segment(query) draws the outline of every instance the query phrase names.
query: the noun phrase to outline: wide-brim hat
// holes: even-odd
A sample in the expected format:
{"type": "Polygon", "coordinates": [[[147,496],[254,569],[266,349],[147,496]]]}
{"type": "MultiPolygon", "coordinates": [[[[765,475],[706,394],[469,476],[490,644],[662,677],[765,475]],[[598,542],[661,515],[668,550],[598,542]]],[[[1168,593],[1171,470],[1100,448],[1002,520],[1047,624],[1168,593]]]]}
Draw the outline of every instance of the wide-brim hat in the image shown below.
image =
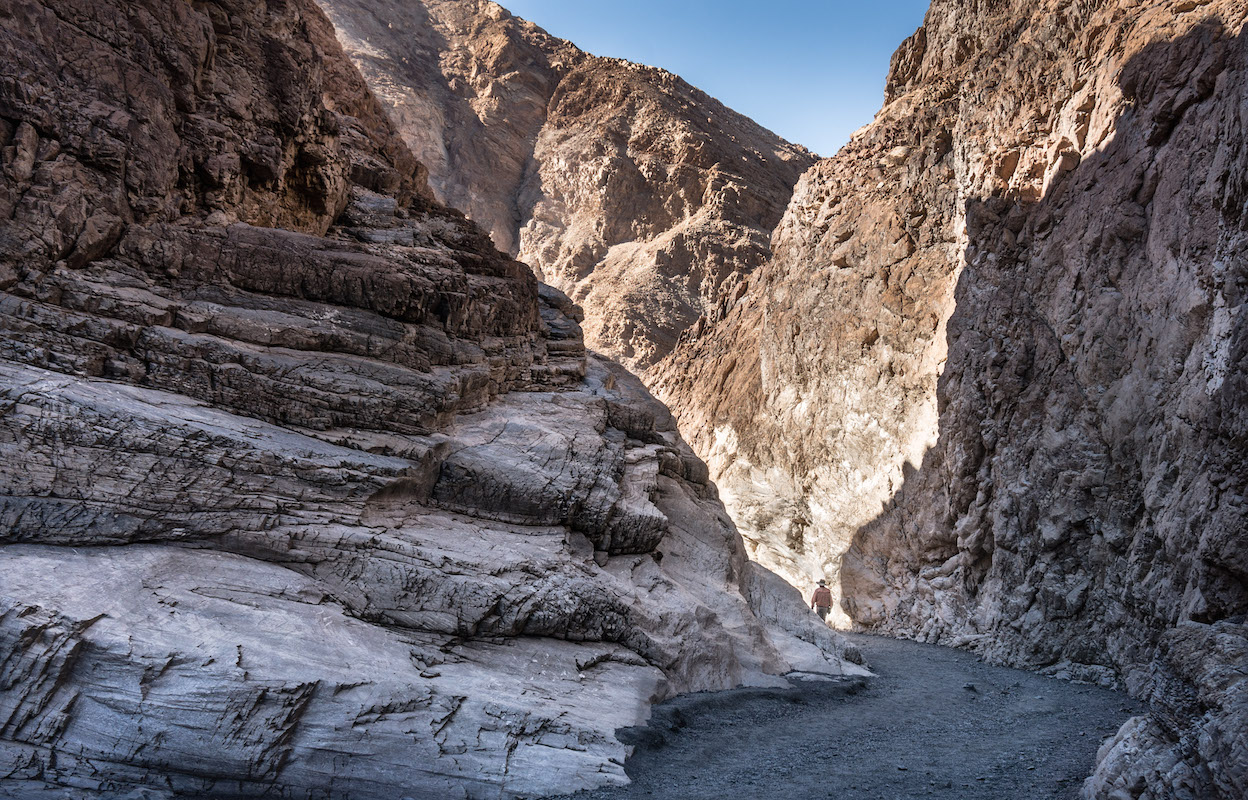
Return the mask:
{"type": "Polygon", "coordinates": [[[826,586],[826,580],[820,580],[818,581],[818,585],[822,586],[826,586]]]}

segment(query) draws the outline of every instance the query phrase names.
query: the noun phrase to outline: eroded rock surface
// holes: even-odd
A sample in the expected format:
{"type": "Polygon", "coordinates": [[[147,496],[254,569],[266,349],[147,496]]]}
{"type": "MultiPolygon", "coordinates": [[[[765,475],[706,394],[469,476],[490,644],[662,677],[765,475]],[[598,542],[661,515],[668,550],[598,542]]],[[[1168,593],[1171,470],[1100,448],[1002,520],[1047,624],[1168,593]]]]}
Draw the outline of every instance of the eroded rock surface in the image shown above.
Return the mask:
{"type": "Polygon", "coordinates": [[[769,240],[799,176],[815,159],[804,149],[786,142],[663,70],[587,54],[487,0],[317,0],[334,22],[341,41],[381,100],[391,109],[403,137],[430,170],[431,184],[440,199],[461,210],[491,233],[497,245],[531,266],[585,309],[585,343],[643,374],[671,350],[684,329],[718,319],[741,294],[744,279],[769,255],[769,240]]]}
{"type": "Polygon", "coordinates": [[[674,692],[784,682],[783,675],[860,673],[843,641],[806,612],[799,596],[751,566],[702,464],[680,439],[671,416],[619,367],[587,356],[572,302],[493,247],[478,227],[433,201],[420,167],[335,41],[332,27],[311,2],[19,0],[0,6],[0,220],[0,792],[6,796],[420,798],[533,796],[625,781],[616,728],[642,721],[651,703],[674,692]]]}
{"type": "Polygon", "coordinates": [[[1222,621],[1209,625],[1186,621],[1162,635],[1157,658],[1151,666],[1149,699],[1153,712],[1134,718],[1100,748],[1096,773],[1084,785],[1085,798],[1176,798],[1194,797],[1231,798],[1244,796],[1248,789],[1248,686],[1244,666],[1248,661],[1248,627],[1241,622],[1222,621]]]}
{"type": "Polygon", "coordinates": [[[805,174],[773,242],[775,253],[722,323],[688,333],[656,380],[760,561],[803,583],[825,575],[843,590],[847,622],[921,639],[973,647],[991,658],[1079,679],[1123,683],[1137,695],[1156,697],[1155,713],[1112,748],[1140,755],[1129,770],[1118,761],[1088,789],[1097,797],[1241,797],[1248,768],[1241,673],[1224,670],[1200,643],[1231,653],[1248,605],[1248,442],[1245,205],[1248,200],[1248,40],[1243,31],[1248,8],[1240,1],[1039,3],[937,0],[922,28],[895,55],[883,111],[843,151],[805,174]],[[1171,687],[1199,687],[1182,713],[1170,713],[1165,674],[1171,687]]]}

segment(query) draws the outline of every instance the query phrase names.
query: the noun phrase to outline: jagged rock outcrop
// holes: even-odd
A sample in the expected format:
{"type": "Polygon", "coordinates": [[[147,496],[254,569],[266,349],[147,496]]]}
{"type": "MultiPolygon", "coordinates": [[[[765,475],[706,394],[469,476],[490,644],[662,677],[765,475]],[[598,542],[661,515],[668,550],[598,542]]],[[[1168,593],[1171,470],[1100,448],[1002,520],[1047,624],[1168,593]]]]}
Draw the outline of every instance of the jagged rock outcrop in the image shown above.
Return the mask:
{"type": "Polygon", "coordinates": [[[585,337],[589,348],[612,356],[642,375],[671,350],[683,330],[718,319],[743,291],[743,279],[768,257],[770,233],[779,220],[799,175],[815,160],[808,151],[785,142],[664,70],[589,55],[486,0],[317,0],[334,22],[341,41],[381,100],[392,110],[403,137],[430,170],[432,186],[440,199],[460,209],[490,232],[499,247],[534,267],[542,279],[564,291],[585,310],[585,337]]]}
{"type": "Polygon", "coordinates": [[[1128,798],[1231,798],[1244,796],[1248,775],[1248,683],[1244,666],[1248,661],[1248,627],[1241,622],[1220,621],[1211,625],[1187,621],[1162,635],[1159,651],[1151,669],[1148,698],[1153,713],[1136,717],[1124,724],[1117,735],[1100,747],[1097,771],[1084,785],[1084,797],[1117,800],[1128,798]]]}
{"type": "Polygon", "coordinates": [[[675,411],[759,559],[799,581],[826,575],[842,588],[847,621],[888,632],[975,648],[991,658],[1081,679],[1114,682],[1154,699],[1153,713],[1123,730],[1088,789],[1091,797],[1238,798],[1248,792],[1248,743],[1242,669],[1227,668],[1243,647],[1243,618],[1248,609],[1248,325],[1245,321],[1248,71],[1247,6],[1240,0],[1188,0],[1166,3],[936,0],[924,25],[895,55],[882,112],[841,153],[805,174],[773,241],[775,254],[722,323],[688,335],[656,377],[657,392],[675,411]]]}
{"type": "Polygon", "coordinates": [[[616,728],[639,723],[651,703],[673,692],[778,682],[785,674],[862,672],[795,594],[749,563],[701,462],[678,437],[672,417],[622,368],[586,355],[573,304],[495,248],[476,226],[433,201],[420,167],[335,41],[332,27],[309,0],[257,3],[240,0],[14,0],[0,7],[0,486],[0,793],[8,797],[156,797],[415,798],[532,796],[625,780],[616,728]]]}

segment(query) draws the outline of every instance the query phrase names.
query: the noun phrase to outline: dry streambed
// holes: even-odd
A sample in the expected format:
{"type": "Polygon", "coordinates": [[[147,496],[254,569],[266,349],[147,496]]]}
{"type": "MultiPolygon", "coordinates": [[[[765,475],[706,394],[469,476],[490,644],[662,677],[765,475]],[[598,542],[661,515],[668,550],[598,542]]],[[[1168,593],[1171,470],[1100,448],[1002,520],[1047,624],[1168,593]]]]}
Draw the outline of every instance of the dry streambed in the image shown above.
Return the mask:
{"type": "Polygon", "coordinates": [[[851,636],[879,677],[833,684],[813,683],[796,690],[746,690],[686,696],[656,708],[650,727],[629,732],[638,748],[626,767],[634,782],[630,786],[575,795],[576,800],[623,800],[630,797],[687,800],[734,798],[826,798],[875,800],[923,797],[987,800],[1064,800],[1077,797],[1082,780],[1091,772],[1099,744],[1140,708],[1125,694],[980,662],[974,654],[936,646],[870,636],[851,636]]]}

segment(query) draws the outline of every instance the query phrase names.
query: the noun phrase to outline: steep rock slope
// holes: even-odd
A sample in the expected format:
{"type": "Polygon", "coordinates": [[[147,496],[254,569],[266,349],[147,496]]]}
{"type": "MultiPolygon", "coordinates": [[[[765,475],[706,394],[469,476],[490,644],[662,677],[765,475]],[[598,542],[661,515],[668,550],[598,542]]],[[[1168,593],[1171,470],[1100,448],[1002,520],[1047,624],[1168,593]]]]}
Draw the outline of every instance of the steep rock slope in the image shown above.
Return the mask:
{"type": "Polygon", "coordinates": [[[334,22],[341,41],[381,100],[393,111],[403,137],[431,171],[431,185],[442,201],[461,209],[490,232],[499,247],[534,267],[542,279],[564,291],[584,308],[586,344],[643,374],[671,350],[680,334],[701,317],[716,318],[739,296],[744,278],[768,257],[770,233],[779,220],[798,177],[815,159],[803,148],[791,145],[663,70],[589,55],[486,0],[317,0],[334,22]]]}
{"type": "Polygon", "coordinates": [[[924,26],[895,54],[883,111],[845,150],[805,174],[774,240],[775,255],[724,321],[684,340],[655,383],[714,477],[757,557],[796,579],[839,578],[848,622],[928,640],[972,646],[992,658],[1090,680],[1117,681],[1155,700],[1154,712],[1111,746],[1090,792],[1118,797],[1241,797],[1248,786],[1248,722],[1243,671],[1227,667],[1242,650],[1248,599],[1248,441],[1245,208],[1248,197],[1248,46],[1243,31],[1248,9],[1239,1],[1037,3],[937,0],[924,26]]]}
{"type": "Polygon", "coordinates": [[[618,366],[587,357],[571,303],[493,247],[478,228],[432,200],[421,170],[311,1],[17,0],[0,7],[0,381],[0,793],[8,797],[160,797],[415,798],[531,796],[625,780],[616,728],[643,720],[650,703],[673,692],[778,682],[791,672],[862,672],[790,588],[746,561],[740,539],[669,414],[618,366]]]}

